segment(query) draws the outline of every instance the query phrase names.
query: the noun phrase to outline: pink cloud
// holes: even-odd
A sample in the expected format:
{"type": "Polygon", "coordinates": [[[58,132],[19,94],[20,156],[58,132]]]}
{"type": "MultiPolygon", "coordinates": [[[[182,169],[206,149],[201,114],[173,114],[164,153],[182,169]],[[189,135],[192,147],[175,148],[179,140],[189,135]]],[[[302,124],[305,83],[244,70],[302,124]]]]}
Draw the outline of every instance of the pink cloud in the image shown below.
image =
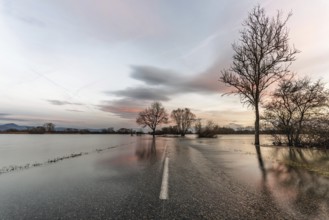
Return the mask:
{"type": "Polygon", "coordinates": [[[140,101],[138,101],[131,99],[120,99],[118,100],[108,101],[98,106],[101,111],[108,112],[112,113],[121,117],[122,118],[126,118],[131,119],[136,118],[137,114],[145,108],[145,103],[140,101]]]}

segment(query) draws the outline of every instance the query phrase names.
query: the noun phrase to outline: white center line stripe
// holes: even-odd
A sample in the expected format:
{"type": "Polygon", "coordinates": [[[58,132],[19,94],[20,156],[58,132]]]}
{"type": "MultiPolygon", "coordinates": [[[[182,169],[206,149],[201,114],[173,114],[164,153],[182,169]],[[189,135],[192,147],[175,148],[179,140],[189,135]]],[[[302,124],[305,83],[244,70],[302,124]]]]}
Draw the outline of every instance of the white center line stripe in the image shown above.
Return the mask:
{"type": "Polygon", "coordinates": [[[167,145],[166,143],[165,148],[163,152],[163,154],[161,160],[161,161],[165,161],[164,160],[165,155],[166,157],[167,145]]]}
{"type": "Polygon", "coordinates": [[[170,158],[166,157],[164,165],[164,167],[162,179],[161,189],[159,198],[162,200],[164,200],[168,199],[168,185],[169,171],[168,167],[169,163],[169,159],[170,158]]]}

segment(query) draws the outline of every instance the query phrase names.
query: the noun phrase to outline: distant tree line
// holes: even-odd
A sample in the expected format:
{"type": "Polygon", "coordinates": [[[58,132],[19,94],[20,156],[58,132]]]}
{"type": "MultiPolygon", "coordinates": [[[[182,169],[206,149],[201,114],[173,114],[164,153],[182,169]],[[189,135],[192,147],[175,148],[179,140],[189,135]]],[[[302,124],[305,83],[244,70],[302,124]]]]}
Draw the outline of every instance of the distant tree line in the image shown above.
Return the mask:
{"type": "MultiPolygon", "coordinates": [[[[0,131],[0,133],[18,133],[41,134],[125,134],[132,135],[130,134],[136,135],[147,134],[153,134],[153,132],[143,132],[142,130],[138,130],[129,128],[122,128],[115,130],[114,128],[100,129],[98,131],[87,129],[67,128],[63,130],[56,130],[54,125],[53,129],[49,130],[44,126],[40,126],[32,127],[26,130],[8,129],[4,131],[0,131]]],[[[221,127],[217,124],[214,128],[214,132],[217,136],[217,134],[253,134],[254,130],[249,127],[242,127],[235,129],[228,127],[221,127]]],[[[180,130],[176,124],[172,126],[161,127],[163,128],[155,130],[155,135],[173,135],[182,136],[182,130],[180,130]]],[[[187,134],[198,134],[198,131],[192,125],[185,131],[183,137],[187,134]]],[[[271,130],[261,131],[263,133],[270,134],[275,132],[271,130]]],[[[196,121],[194,124],[198,124],[196,121]]]]}
{"type": "Polygon", "coordinates": [[[0,131],[0,133],[19,133],[40,134],[127,134],[131,135],[138,134],[136,135],[143,134],[145,133],[141,130],[137,131],[136,130],[129,128],[121,128],[117,130],[111,127],[112,128],[96,129],[85,129],[67,128],[63,128],[59,130],[56,130],[55,125],[55,124],[48,122],[41,126],[30,127],[26,129],[20,130],[11,128],[3,131],[0,131]]]}
{"type": "MultiPolygon", "coordinates": [[[[143,127],[149,127],[152,131],[148,133],[154,135],[178,135],[183,137],[187,134],[197,134],[199,138],[213,138],[220,134],[252,134],[256,131],[251,127],[243,127],[236,129],[231,128],[227,127],[222,127],[212,121],[207,121],[205,125],[201,123],[201,119],[197,119],[195,114],[191,112],[190,108],[179,108],[171,111],[170,117],[166,110],[162,104],[158,102],[153,102],[151,106],[140,112],[135,122],[143,127]],[[163,127],[160,129],[155,129],[160,125],[169,123],[174,124],[169,126],[163,127]]],[[[260,133],[265,134],[273,134],[275,131],[272,129],[261,130],[260,133]]]]}

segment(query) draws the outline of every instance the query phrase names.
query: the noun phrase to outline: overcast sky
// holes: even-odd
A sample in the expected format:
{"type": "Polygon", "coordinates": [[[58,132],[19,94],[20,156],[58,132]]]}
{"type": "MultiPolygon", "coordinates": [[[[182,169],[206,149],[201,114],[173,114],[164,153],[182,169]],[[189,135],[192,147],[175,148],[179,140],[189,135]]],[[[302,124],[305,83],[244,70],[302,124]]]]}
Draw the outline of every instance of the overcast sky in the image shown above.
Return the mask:
{"type": "Polygon", "coordinates": [[[154,101],[160,101],[170,111],[179,107],[189,107],[200,119],[212,119],[221,125],[239,124],[245,126],[252,125],[254,119],[252,110],[240,104],[239,97],[220,95],[228,89],[218,82],[220,70],[229,67],[233,53],[230,45],[239,38],[239,32],[242,28],[241,24],[252,7],[260,3],[269,15],[274,15],[278,9],[286,14],[292,10],[293,14],[288,24],[290,31],[290,43],[301,51],[291,69],[301,76],[307,75],[315,79],[321,78],[329,82],[329,0],[277,0],[273,1],[237,0],[64,0],[0,0],[0,124],[13,123],[24,125],[37,125],[50,121],[59,126],[100,128],[105,127],[137,127],[135,120],[137,113],[154,101]]]}

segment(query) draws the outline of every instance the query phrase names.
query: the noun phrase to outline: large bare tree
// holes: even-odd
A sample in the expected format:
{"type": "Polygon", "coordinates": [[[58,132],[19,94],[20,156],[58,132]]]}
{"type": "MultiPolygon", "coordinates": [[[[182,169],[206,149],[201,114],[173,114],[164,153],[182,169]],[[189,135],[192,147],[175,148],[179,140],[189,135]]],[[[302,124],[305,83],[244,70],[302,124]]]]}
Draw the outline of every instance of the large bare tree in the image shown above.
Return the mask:
{"type": "Polygon", "coordinates": [[[272,18],[266,15],[265,10],[258,5],[252,9],[247,18],[243,24],[244,29],[240,33],[241,35],[238,43],[234,43],[232,46],[235,53],[233,57],[233,62],[230,68],[221,71],[220,81],[234,88],[231,93],[240,95],[241,101],[254,109],[255,113],[255,145],[260,145],[259,137],[260,103],[265,93],[264,92],[270,85],[290,74],[289,69],[291,62],[295,60],[295,56],[298,51],[293,47],[289,46],[288,30],[286,26],[287,22],[291,15],[291,13],[284,18],[280,11],[272,18]]]}
{"type": "Polygon", "coordinates": [[[165,123],[164,124],[168,123],[168,118],[169,118],[168,114],[162,104],[158,102],[153,102],[150,107],[147,108],[138,114],[138,116],[136,120],[136,123],[143,126],[144,127],[150,127],[148,128],[152,129],[152,133],[153,137],[155,136],[155,132],[157,125],[161,124],[165,123]]]}
{"type": "Polygon", "coordinates": [[[180,136],[185,136],[185,135],[189,128],[191,128],[191,127],[194,122],[196,118],[195,114],[192,113],[189,108],[186,108],[182,109],[178,108],[178,109],[172,111],[171,116],[171,117],[175,122],[176,123],[178,132],[182,135],[180,136]]]}

